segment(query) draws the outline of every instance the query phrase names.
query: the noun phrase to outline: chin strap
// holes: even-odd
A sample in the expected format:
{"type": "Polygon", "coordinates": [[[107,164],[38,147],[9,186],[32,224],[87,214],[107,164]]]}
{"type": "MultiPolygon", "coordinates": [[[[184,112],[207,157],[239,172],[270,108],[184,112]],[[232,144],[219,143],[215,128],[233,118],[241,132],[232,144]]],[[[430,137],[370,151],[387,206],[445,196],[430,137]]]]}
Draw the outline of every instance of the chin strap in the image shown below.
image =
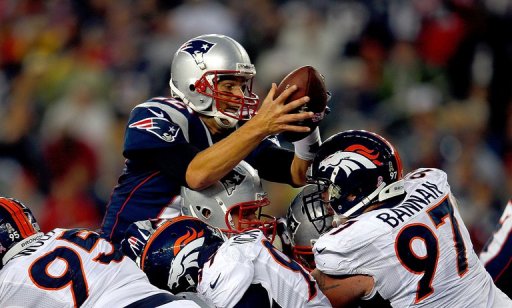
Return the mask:
{"type": "Polygon", "coordinates": [[[334,215],[333,220],[333,226],[336,227],[341,225],[345,223],[350,217],[353,214],[359,210],[363,207],[369,205],[378,195],[377,202],[381,202],[396,196],[403,194],[405,192],[404,183],[403,179],[392,183],[386,186],[386,183],[383,182],[378,188],[346,212],[341,215],[334,215]]]}

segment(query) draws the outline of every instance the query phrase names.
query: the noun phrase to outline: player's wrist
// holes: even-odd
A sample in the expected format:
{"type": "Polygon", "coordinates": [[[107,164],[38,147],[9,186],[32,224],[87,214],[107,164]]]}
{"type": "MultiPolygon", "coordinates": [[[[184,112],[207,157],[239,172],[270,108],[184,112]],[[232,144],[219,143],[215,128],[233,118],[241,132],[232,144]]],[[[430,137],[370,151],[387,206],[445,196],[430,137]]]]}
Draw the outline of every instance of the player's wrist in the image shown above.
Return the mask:
{"type": "Polygon", "coordinates": [[[234,132],[241,136],[236,137],[238,138],[242,136],[246,137],[252,140],[256,139],[256,140],[260,141],[271,135],[266,128],[267,127],[262,121],[262,117],[255,114],[250,120],[246,122],[242,125],[234,132]]]}
{"type": "Polygon", "coordinates": [[[294,142],[293,143],[295,151],[295,155],[301,159],[308,161],[313,160],[316,153],[322,141],[321,140],[320,132],[317,126],[311,133],[302,139],[294,142]]]}

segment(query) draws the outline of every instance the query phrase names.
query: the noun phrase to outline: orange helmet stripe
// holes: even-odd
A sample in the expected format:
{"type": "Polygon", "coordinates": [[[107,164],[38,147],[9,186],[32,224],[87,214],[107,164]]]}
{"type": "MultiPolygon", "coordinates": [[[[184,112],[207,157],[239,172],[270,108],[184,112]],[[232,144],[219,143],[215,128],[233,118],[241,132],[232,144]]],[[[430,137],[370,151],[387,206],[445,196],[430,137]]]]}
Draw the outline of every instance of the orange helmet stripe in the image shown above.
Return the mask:
{"type": "Polygon", "coordinates": [[[36,231],[31,223],[27,223],[27,219],[23,211],[23,208],[15,202],[5,198],[0,198],[0,205],[10,213],[14,220],[20,232],[22,237],[25,238],[37,232],[36,231]]]}
{"type": "MultiPolygon", "coordinates": [[[[193,220],[202,221],[196,218],[185,216],[179,216],[174,218],[173,218],[166,221],[156,229],[155,233],[151,235],[147,243],[146,244],[142,253],[140,262],[141,262],[140,266],[144,271],[144,265],[148,249],[151,245],[151,244],[158,236],[161,233],[166,229],[172,224],[179,221],[184,220],[193,220]]],[[[181,248],[180,247],[180,242],[184,240],[183,237],[177,240],[174,248],[174,252],[175,256],[181,248]]],[[[196,236],[188,241],[198,238],[196,236]]],[[[199,236],[202,236],[203,233],[202,230],[199,236]]],[[[188,233],[187,235],[184,237],[187,237],[188,233]]]]}

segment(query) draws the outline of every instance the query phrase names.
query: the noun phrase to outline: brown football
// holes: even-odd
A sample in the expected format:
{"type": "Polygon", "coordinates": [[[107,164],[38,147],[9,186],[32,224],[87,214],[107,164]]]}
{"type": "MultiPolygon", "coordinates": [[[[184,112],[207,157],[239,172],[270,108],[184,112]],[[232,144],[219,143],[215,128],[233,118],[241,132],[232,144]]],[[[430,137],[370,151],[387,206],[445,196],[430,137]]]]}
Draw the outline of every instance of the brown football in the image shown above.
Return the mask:
{"type": "MultiPolygon", "coordinates": [[[[285,104],[305,96],[309,96],[311,101],[294,110],[291,113],[305,112],[310,111],[314,112],[315,116],[310,119],[294,123],[295,125],[308,126],[313,130],[319,125],[320,121],[324,118],[328,99],[328,92],[327,92],[323,76],[312,66],[302,66],[289,73],[288,75],[284,77],[278,86],[275,96],[276,98],[287,88],[295,84],[299,88],[289,96],[286,101],[285,104]]],[[[281,134],[287,141],[292,142],[302,139],[310,133],[283,132],[281,134]]]]}

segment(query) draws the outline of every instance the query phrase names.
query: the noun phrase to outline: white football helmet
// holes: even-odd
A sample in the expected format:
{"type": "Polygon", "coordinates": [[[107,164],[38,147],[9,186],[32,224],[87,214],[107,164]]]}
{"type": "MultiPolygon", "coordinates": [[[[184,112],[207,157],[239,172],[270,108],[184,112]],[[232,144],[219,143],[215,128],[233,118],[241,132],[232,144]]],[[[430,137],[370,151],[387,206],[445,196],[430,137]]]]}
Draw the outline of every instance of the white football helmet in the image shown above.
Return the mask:
{"type": "Polygon", "coordinates": [[[196,37],[183,44],[174,55],[171,68],[171,77],[169,83],[173,97],[178,97],[192,109],[201,114],[213,117],[220,126],[227,128],[234,127],[239,120],[248,120],[254,115],[259,104],[259,98],[252,90],[252,82],[256,71],[245,49],[235,40],[227,36],[215,34],[209,34],[196,37]],[[224,78],[232,76],[245,78],[246,82],[244,89],[244,95],[236,95],[218,92],[217,83],[224,78]],[[237,111],[225,111],[219,108],[219,99],[239,106],[237,111]]]}
{"type": "Polygon", "coordinates": [[[245,161],[241,161],[234,169],[218,182],[211,186],[201,191],[197,191],[184,187],[181,188],[182,206],[182,215],[195,217],[212,226],[220,229],[227,234],[237,233],[249,229],[257,228],[262,230],[267,237],[272,241],[275,237],[276,229],[276,218],[272,216],[261,213],[262,209],[270,204],[267,194],[263,189],[257,171],[245,161]],[[248,219],[247,215],[254,213],[256,216],[252,219],[248,219]],[[233,213],[238,214],[238,223],[233,218],[233,213]]]}

